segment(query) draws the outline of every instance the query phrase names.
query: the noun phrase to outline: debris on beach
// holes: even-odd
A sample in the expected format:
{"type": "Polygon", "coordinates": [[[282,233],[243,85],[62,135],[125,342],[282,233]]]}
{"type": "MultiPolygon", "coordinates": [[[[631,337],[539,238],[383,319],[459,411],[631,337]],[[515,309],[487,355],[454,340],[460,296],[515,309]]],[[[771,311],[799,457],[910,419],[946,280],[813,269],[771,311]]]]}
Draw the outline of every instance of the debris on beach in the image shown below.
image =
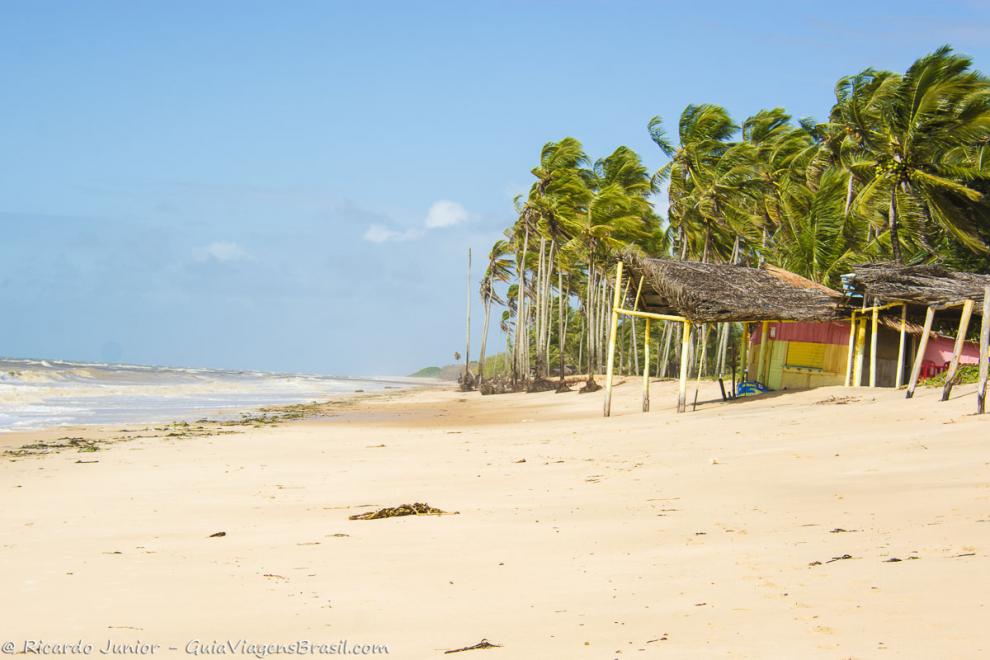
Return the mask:
{"type": "Polygon", "coordinates": [[[89,453],[99,451],[99,441],[81,437],[61,437],[54,441],[41,441],[24,445],[16,449],[7,450],[3,453],[9,456],[18,457],[32,456],[45,454],[55,451],[74,448],[83,453],[89,453]]]}
{"type": "Polygon", "coordinates": [[[225,531],[219,531],[210,535],[209,538],[218,538],[227,536],[225,531]]]}
{"type": "Polygon", "coordinates": [[[473,650],[478,650],[496,648],[502,647],[502,645],[489,642],[487,639],[482,639],[480,642],[474,645],[444,651],[444,654],[450,654],[473,650]]]}
{"type": "Polygon", "coordinates": [[[448,512],[431,506],[425,503],[415,503],[411,504],[404,504],[394,507],[386,507],[373,512],[362,513],[349,516],[349,520],[370,520],[415,515],[413,516],[430,515],[456,515],[460,512],[448,512]]]}
{"type": "Polygon", "coordinates": [[[843,405],[860,401],[860,397],[856,396],[839,396],[833,395],[818,401],[817,400],[816,405],[843,405]]]}
{"type": "Polygon", "coordinates": [[[808,564],[810,566],[819,566],[823,564],[831,563],[843,560],[854,559],[850,554],[844,554],[839,556],[835,556],[828,560],[824,562],[818,561],[814,561],[808,564]]]}

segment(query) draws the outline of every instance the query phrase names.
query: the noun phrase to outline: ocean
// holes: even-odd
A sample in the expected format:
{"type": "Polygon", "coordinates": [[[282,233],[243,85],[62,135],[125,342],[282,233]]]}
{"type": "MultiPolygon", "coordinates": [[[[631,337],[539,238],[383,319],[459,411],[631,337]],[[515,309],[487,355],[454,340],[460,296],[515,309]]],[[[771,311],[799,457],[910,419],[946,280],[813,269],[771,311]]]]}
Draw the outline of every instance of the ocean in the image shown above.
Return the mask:
{"type": "Polygon", "coordinates": [[[362,379],[331,376],[208,369],[86,363],[52,360],[0,358],[0,432],[85,424],[107,424],[148,422],[191,421],[205,417],[219,419],[235,417],[238,413],[258,407],[326,400],[353,394],[359,391],[372,392],[393,388],[407,388],[423,383],[424,379],[386,378],[362,379]]]}

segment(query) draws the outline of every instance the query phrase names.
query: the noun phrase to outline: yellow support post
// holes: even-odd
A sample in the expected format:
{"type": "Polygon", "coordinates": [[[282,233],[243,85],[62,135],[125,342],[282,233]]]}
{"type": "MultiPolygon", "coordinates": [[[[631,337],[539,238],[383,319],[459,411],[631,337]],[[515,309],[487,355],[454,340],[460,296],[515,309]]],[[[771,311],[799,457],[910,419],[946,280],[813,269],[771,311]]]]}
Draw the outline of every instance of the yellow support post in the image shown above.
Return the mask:
{"type": "Polygon", "coordinates": [[[906,303],[902,305],[901,314],[901,319],[899,331],[899,340],[897,364],[895,382],[895,387],[900,388],[903,384],[905,347],[906,337],[906,327],[907,305],[906,303]]]}
{"type": "Polygon", "coordinates": [[[862,387],[862,380],[865,352],[866,323],[866,319],[862,318],[857,324],[857,330],[855,350],[856,355],[855,359],[853,381],[853,387],[862,387]]]}
{"type": "Polygon", "coordinates": [[[690,358],[691,328],[691,322],[685,319],[683,323],[681,353],[680,362],[679,385],[677,412],[684,412],[686,408],[686,395],[687,381],[690,358]]]}
{"type": "Polygon", "coordinates": [[[912,398],[920,376],[920,373],[926,350],[929,337],[933,323],[935,313],[935,309],[930,306],[927,309],[923,332],[916,351],[915,358],[909,383],[906,393],[906,398],[912,398]]]}
{"type": "Polygon", "coordinates": [[[870,359],[869,387],[876,388],[877,366],[878,332],[878,322],[879,310],[875,307],[873,308],[871,322],[871,336],[870,359]]]}
{"type": "Polygon", "coordinates": [[[767,384],[763,381],[764,359],[767,352],[767,346],[769,339],[769,321],[763,321],[762,323],[760,347],[754,380],[765,385],[767,384]]]}
{"type": "Polygon", "coordinates": [[[608,345],[607,362],[606,389],[604,403],[604,416],[608,417],[610,414],[614,368],[614,358],[620,303],[620,298],[623,264],[620,260],[617,265],[615,284],[608,345]]]}
{"type": "Polygon", "coordinates": [[[977,393],[977,414],[984,414],[988,376],[988,346],[990,346],[990,287],[985,287],[982,304],[980,342],[979,347],[979,377],[977,393]]]}
{"type": "Polygon", "coordinates": [[[645,321],[644,346],[643,390],[642,407],[643,412],[648,412],[650,407],[649,378],[650,354],[650,320],[648,317],[645,321]]]}
{"type": "Polygon", "coordinates": [[[846,370],[844,386],[849,387],[852,382],[852,378],[854,359],[854,349],[857,324],[855,310],[851,315],[850,319],[849,334],[848,348],[846,370]]]}
{"type": "Polygon", "coordinates": [[[949,368],[946,375],[946,379],[942,394],[941,401],[945,401],[949,399],[954,380],[958,367],[960,357],[974,306],[974,300],[966,300],[963,305],[959,326],[954,346],[953,353],[949,368]]]}

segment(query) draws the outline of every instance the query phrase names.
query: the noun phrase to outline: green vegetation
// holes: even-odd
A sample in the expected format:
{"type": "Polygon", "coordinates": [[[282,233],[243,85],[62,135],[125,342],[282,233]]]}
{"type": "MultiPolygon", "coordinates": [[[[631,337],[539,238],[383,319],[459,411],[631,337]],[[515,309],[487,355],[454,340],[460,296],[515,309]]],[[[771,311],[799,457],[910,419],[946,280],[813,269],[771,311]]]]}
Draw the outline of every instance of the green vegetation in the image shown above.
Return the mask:
{"type": "Polygon", "coordinates": [[[441,368],[436,366],[432,366],[421,369],[414,373],[409,375],[411,377],[434,378],[438,378],[441,372],[441,368]]]}
{"type": "MultiPolygon", "coordinates": [[[[978,382],[979,369],[977,365],[960,365],[958,369],[954,380],[954,384],[972,384],[978,382]]],[[[944,387],[948,371],[944,371],[923,381],[924,385],[930,387],[944,387]]]]}
{"type": "MultiPolygon", "coordinates": [[[[508,373],[513,389],[541,387],[554,375],[563,389],[565,372],[586,372],[589,390],[604,367],[608,312],[614,285],[614,266],[622,251],[634,249],[652,256],[756,266],[769,262],[835,288],[853,264],[881,260],[914,263],[940,262],[959,270],[986,270],[990,264],[990,203],[990,83],[967,58],[945,47],[919,59],[904,74],[868,69],[837,81],[834,104],[823,121],[793,118],[782,108],[765,109],[737,123],[725,108],[711,104],[688,105],[681,115],[672,138],[660,116],[650,119],[645,126],[666,162],[655,172],[649,171],[638,154],[622,145],[603,158],[591,160],[573,136],[550,142],[541,149],[529,193],[516,199],[517,220],[492,247],[480,286],[487,326],[492,302],[504,308],[499,321],[506,338],[506,370],[482,353],[478,381],[508,373]],[[654,205],[668,208],[664,219],[654,205]]],[[[641,369],[636,319],[623,318],[619,331],[617,368],[620,373],[641,369]]],[[[700,355],[719,355],[719,374],[726,363],[725,348],[733,326],[721,323],[716,334],[696,327],[700,355]]],[[[672,324],[655,324],[656,375],[665,375],[669,365],[672,324]]],[[[703,357],[696,369],[707,374],[703,357]]]]}

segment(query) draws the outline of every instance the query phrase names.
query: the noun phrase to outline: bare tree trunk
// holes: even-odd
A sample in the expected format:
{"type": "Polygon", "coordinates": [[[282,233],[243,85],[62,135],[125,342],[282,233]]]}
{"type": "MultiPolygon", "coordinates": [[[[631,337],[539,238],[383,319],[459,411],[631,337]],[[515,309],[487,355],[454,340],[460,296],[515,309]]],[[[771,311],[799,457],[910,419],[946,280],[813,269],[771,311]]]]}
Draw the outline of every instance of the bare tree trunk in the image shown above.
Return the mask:
{"type": "Polygon", "coordinates": [[[470,370],[471,323],[471,300],[472,296],[471,277],[471,248],[468,248],[467,270],[466,307],[466,338],[465,365],[463,378],[462,389],[467,390],[473,389],[474,385],[470,370]]]}

